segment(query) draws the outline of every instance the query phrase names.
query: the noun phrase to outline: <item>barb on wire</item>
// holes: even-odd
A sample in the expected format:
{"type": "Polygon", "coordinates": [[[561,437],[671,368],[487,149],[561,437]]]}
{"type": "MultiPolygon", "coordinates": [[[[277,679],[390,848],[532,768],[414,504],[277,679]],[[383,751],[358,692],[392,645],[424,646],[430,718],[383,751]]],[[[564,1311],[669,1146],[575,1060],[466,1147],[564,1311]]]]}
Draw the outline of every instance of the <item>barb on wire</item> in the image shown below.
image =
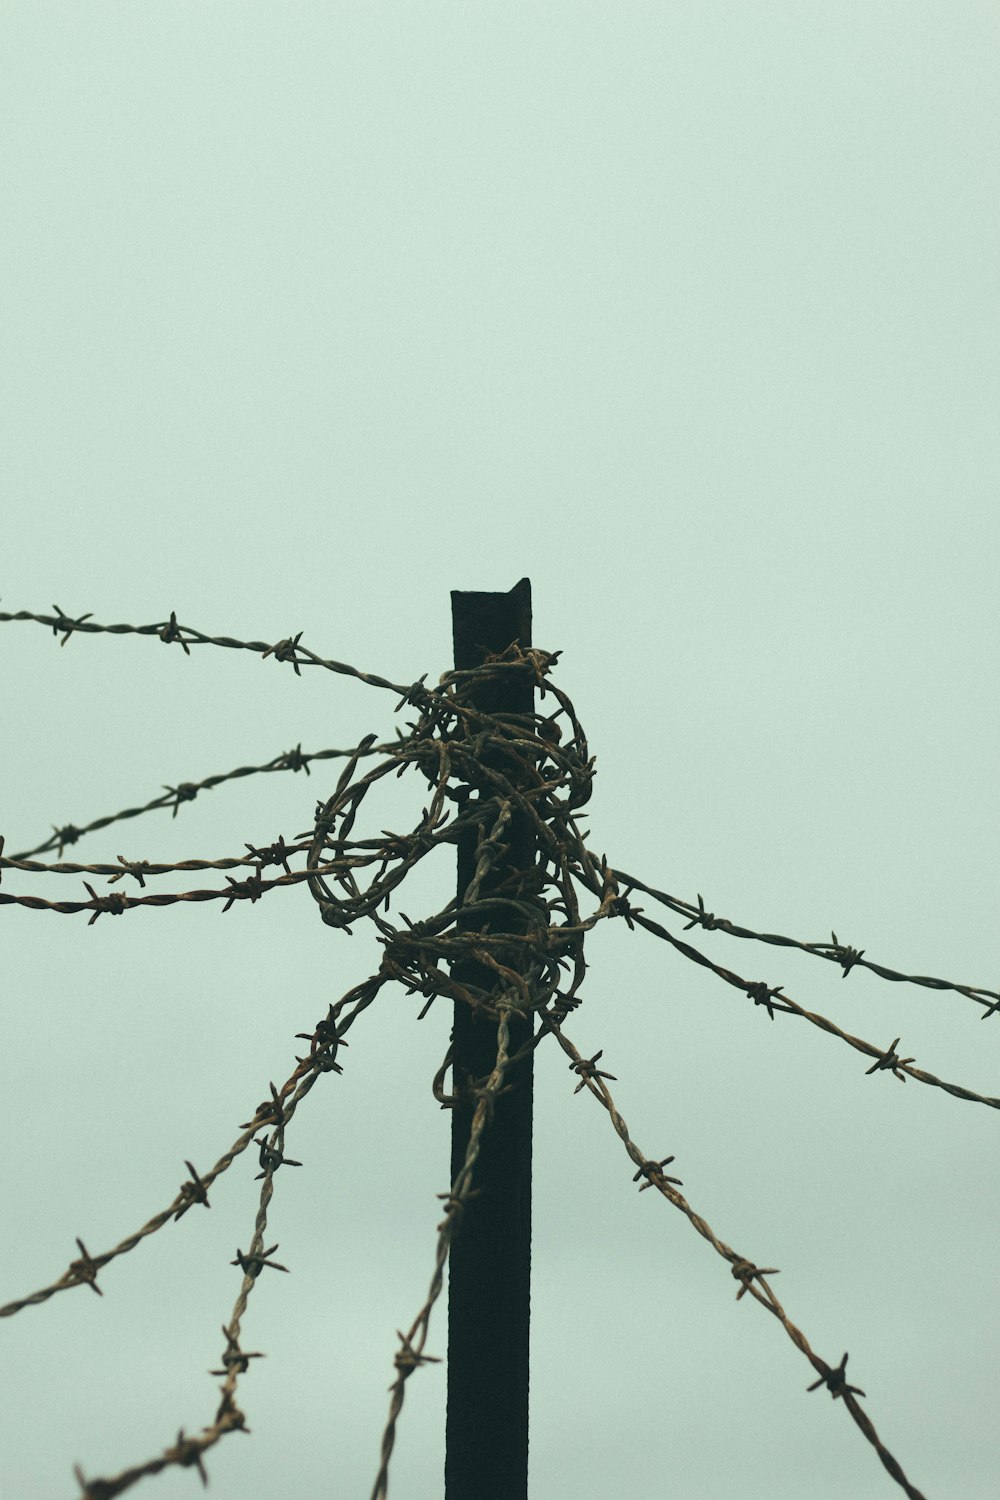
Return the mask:
{"type": "Polygon", "coordinates": [[[207,1208],[211,1207],[208,1198],[208,1186],[199,1175],[192,1163],[186,1160],[185,1164],[188,1169],[191,1180],[182,1183],[180,1191],[182,1202],[173,1216],[175,1221],[181,1218],[193,1204],[197,1203],[207,1208]]]}
{"type": "Polygon", "coordinates": [[[60,646],[64,647],[74,630],[84,628],[84,622],[92,618],[92,613],[87,613],[76,618],[67,617],[59,606],[54,603],[53,608],[56,612],[56,617],[52,622],[52,635],[57,636],[61,631],[65,631],[60,642],[60,646]]]}

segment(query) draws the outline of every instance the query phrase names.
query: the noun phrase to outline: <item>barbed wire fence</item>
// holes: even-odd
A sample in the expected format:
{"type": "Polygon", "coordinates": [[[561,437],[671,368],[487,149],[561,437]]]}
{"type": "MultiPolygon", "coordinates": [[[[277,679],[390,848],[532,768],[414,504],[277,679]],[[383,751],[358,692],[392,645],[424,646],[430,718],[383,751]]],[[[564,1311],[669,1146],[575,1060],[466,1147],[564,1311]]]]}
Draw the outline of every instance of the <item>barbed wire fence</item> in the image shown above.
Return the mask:
{"type": "MultiPolygon", "coordinates": [[[[210,902],[255,904],[277,889],[304,884],[324,923],[340,931],[371,923],[382,951],[379,964],[298,1034],[293,1066],[240,1126],[240,1132],[207,1171],[186,1160],[187,1177],[152,1218],[107,1249],[76,1241],[77,1252],[60,1278],[0,1306],[0,1316],[9,1317],[77,1287],[103,1296],[99,1277],[116,1259],[209,1201],[211,1187],[251,1145],[258,1151],[260,1191],[246,1249],[235,1252],[240,1287],[222,1333],[218,1397],[211,1418],[196,1435],[181,1431],[160,1453],[104,1478],[75,1473],[84,1500],[109,1500],[169,1466],[194,1468],[206,1481],[205,1455],[225,1437],[246,1428],[241,1382],[261,1352],[243,1348],[242,1325],[262,1274],[286,1269],[268,1243],[268,1217],[278,1171],[302,1164],[284,1152],[296,1110],[317,1083],[335,1087],[351,1028],[391,985],[422,998],[421,1018],[441,995],[484,1017],[496,1036],[493,1070],[473,1083],[474,1111],[465,1162],[444,1194],[427,1294],[392,1354],[394,1376],[371,1500],[387,1495],[390,1460],[409,1378],[433,1357],[424,1351],[449,1252],[476,1186],[476,1162],[497,1101],[523,1051],[545,1043],[564,1052],[574,1094],[585,1090],[605,1112],[624,1149],[640,1191],[654,1190],[689,1223],[727,1265],[739,1300],[748,1295],[776,1319],[813,1368],[809,1392],[824,1388],[843,1405],[896,1484],[915,1500],[923,1497],[880,1437],[847,1373],[847,1352],[834,1362],[821,1357],[783,1307],[770,1280],[780,1273],[722,1239],[681,1192],[682,1181],[667,1171],[675,1157],[650,1158],[632,1136],[608,1086],[616,1077],[601,1065],[603,1049],[585,1058],[572,1041],[572,1015],[583,999],[585,938],[602,921],[622,921],[630,931],[648,933],[776,1017],[798,1017],[864,1055],[869,1075],[887,1071],[995,1110],[1000,1101],[939,1077],[888,1046],[853,1035],[776,987],[718,964],[636,903],[637,895],[683,921],[682,931],[714,930],[737,939],[793,948],[838,967],[845,979],[859,966],[888,981],[957,992],[989,1019],[1000,1010],[1000,994],[983,987],[892,970],[836,938],[815,943],[753,930],[648,884],[589,849],[579,816],[590,795],[594,772],[586,737],[569,695],[552,681],[560,653],[512,646],[474,670],[447,671],[432,689],[425,678],[404,685],[312,653],[298,635],[273,643],[210,636],[170,619],[152,625],[100,625],[89,614],[73,618],[54,605],[54,614],[0,612],[0,624],[23,620],[49,627],[63,647],[78,633],[135,634],[190,651],[201,645],[254,652],[294,670],[317,666],[396,696],[395,712],[411,714],[392,739],[369,735],[352,747],[303,752],[301,744],[265,763],[163,788],[163,795],[80,826],[59,826],[34,847],[8,854],[0,837],[0,903],[64,915],[88,913],[88,925],[147,906],[210,902]],[[328,759],[345,761],[332,796],[317,802],[311,826],[303,833],[221,858],[162,862],[119,858],[115,864],[70,862],[62,856],[88,834],[155,809],[178,810],[204,790],[246,776],[303,770],[328,759]],[[441,846],[452,849],[475,833],[475,873],[464,894],[430,916],[396,925],[386,915],[406,877],[441,846]],[[427,802],[410,833],[352,837],[365,796],[380,780],[417,771],[427,802]],[[522,675],[555,705],[548,714],[486,715],[472,705],[478,686],[522,675]],[[515,872],[498,894],[486,879],[504,855],[513,818],[525,819],[534,836],[538,861],[515,872]],[[55,901],[10,890],[10,872],[79,877],[86,893],[55,901]],[[230,871],[223,883],[160,894],[150,887],[159,875],[230,871]],[[455,980],[455,968],[471,958],[496,977],[491,987],[455,980]],[[510,1049],[511,1022],[532,1016],[539,1027],[522,1049],[510,1049]],[[500,904],[518,920],[518,932],[492,930],[490,918],[500,904]]],[[[445,1109],[457,1102],[446,1086],[450,1051],[432,1081],[433,1094],[445,1109]]]]}

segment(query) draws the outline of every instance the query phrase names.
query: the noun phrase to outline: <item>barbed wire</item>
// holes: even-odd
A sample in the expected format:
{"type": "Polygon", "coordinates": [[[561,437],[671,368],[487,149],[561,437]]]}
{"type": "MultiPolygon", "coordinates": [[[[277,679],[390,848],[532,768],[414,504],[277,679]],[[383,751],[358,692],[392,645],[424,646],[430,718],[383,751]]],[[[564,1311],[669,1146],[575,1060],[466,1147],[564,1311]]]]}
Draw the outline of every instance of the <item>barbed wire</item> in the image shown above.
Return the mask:
{"type": "MultiPolygon", "coordinates": [[[[343,1071],[338,1056],[351,1026],[390,983],[422,997],[421,1019],[440,995],[477,1011],[497,1028],[497,1057],[489,1074],[444,1088],[451,1050],[433,1079],[433,1095],[445,1109],[467,1097],[475,1108],[463,1166],[445,1194],[428,1297],[401,1340],[372,1498],[383,1500],[407,1379],[433,1357],[424,1351],[447,1257],[472,1191],[480,1144],[511,1070],[525,1052],[554,1036],[579,1082],[604,1105],[646,1189],[656,1187],[729,1264],[738,1286],[773,1313],[811,1364],[835,1399],[841,1399],[895,1481],[915,1500],[922,1500],[856,1400],[863,1392],[846,1382],[846,1353],[836,1367],[823,1360],[787,1316],[768,1283],[775,1269],[761,1268],[717,1237],[664,1171],[674,1157],[651,1161],[634,1144],[606,1086],[613,1076],[597,1067],[602,1051],[585,1060],[563,1031],[566,1019],[580,1005],[585,974],[584,940],[599,922],[620,917],[666,941],[684,957],[709,969],[774,1015],[795,1013],[876,1060],[868,1072],[891,1071],[995,1108],[1000,1102],[944,1082],[896,1054],[854,1037],[770,985],[741,978],[643,914],[628,898],[637,888],[703,927],[804,949],[840,963],[846,974],[863,956],[839,944],[808,944],[743,929],[652,888],[588,850],[577,816],[590,797],[595,765],[571,700],[550,679],[559,654],[513,647],[474,670],[447,672],[433,691],[420,680],[407,688],[308,653],[297,637],[273,645],[203,635],[170,621],[156,626],[99,626],[85,616],[70,620],[56,605],[56,616],[0,614],[0,620],[35,620],[67,639],[78,630],[157,635],[163,641],[247,649],[298,665],[320,665],[394,692],[418,714],[392,742],[368,736],[351,750],[279,756],[269,764],[167,789],[175,810],[206,785],[261,771],[299,769],[304,759],[347,758],[332,796],[316,804],[312,827],[289,843],[245,844],[246,855],[169,864],[118,857],[117,864],[39,863],[33,855],[76,841],[57,828],[47,844],[8,860],[0,839],[0,872],[105,876],[111,885],[129,876],[144,892],[146,879],[182,871],[251,868],[245,879],[226,878],[226,887],[167,893],[98,892],[85,880],[88,900],[52,901],[0,890],[0,903],[67,914],[122,915],[137,906],[224,900],[223,911],[287,886],[305,884],[325,925],[347,931],[363,919],[374,923],[383,952],[377,971],[347,991],[310,1030],[296,1034],[309,1045],[279,1089],[276,1085],[207,1173],[185,1161],[189,1173],[166,1207],[110,1249],[93,1255],[78,1238],[79,1255],[55,1281],[0,1308],[7,1317],[81,1284],[103,1296],[97,1277],[111,1262],[207,1200],[212,1185],[251,1145],[258,1146],[261,1188],[249,1249],[235,1253],[243,1278],[224,1334],[220,1396],[213,1420],[196,1436],[179,1435],[160,1455],[109,1478],[78,1479],[87,1500],[105,1500],[170,1465],[195,1467],[205,1480],[204,1454],[230,1432],[248,1430],[236,1397],[239,1379],[261,1353],[243,1351],[239,1337],[250,1294],[264,1269],[287,1270],[265,1243],[275,1175],[282,1165],[302,1165],[284,1154],[286,1128],[319,1077],[343,1071]],[[390,898],[412,869],[436,850],[471,837],[475,843],[474,873],[465,890],[431,917],[397,926],[387,918],[390,898]],[[429,801],[411,832],[357,840],[351,836],[365,797],[380,780],[416,769],[429,789],[429,801]],[[484,682],[523,673],[558,705],[552,714],[485,715],[473,703],[484,682]],[[497,865],[506,872],[510,825],[515,816],[529,825],[536,857],[483,892],[485,876],[497,865]],[[513,1015],[539,1018],[540,1030],[510,1056],[508,1022],[513,1015]],[[470,958],[488,982],[464,978],[470,958]],[[497,915],[508,917],[514,930],[499,930],[497,915]],[[263,870],[275,866],[283,872],[267,880],[263,870]],[[595,904],[581,910],[581,889],[595,904]],[[367,756],[376,764],[359,775],[367,756]]],[[[73,831],[76,837],[116,820],[172,804],[162,798],[73,831]]],[[[956,990],[981,1002],[991,991],[918,978],[911,981],[956,990]]],[[[881,978],[907,978],[868,963],[881,978]]]]}
{"type": "Polygon", "coordinates": [[[585,1060],[556,1021],[542,1011],[539,1016],[545,1029],[551,1032],[570,1059],[570,1068],[581,1078],[573,1093],[585,1088],[603,1105],[631,1160],[638,1168],[632,1181],[644,1178],[640,1192],[652,1187],[684,1214],[700,1235],[730,1264],[733,1277],[740,1283],[737,1301],[747,1292],[778,1319],[789,1336],[821,1377],[807,1388],[810,1392],[825,1384],[834,1399],[841,1398],[856,1423],[876,1450],[884,1467],[912,1500],[926,1500],[922,1493],[908,1479],[898,1462],[882,1442],[871,1420],[854,1398],[865,1393],[846,1383],[845,1368],[848,1356],[845,1352],[838,1366],[832,1367],[815,1353],[804,1333],[790,1320],[766,1278],[781,1273],[775,1268],[762,1268],[718,1238],[706,1221],[692,1209],[686,1198],[677,1189],[679,1179],[665,1175],[663,1168],[674,1161],[674,1156],[650,1161],[634,1142],[608,1088],[607,1080],[617,1081],[612,1075],[595,1067],[604,1050],[585,1060]]]}
{"type": "Polygon", "coordinates": [[[638,889],[682,916],[689,917],[685,930],[698,925],[706,930],[717,930],[732,936],[773,945],[796,948],[806,953],[839,964],[844,979],[856,967],[864,968],[887,980],[959,993],[985,1006],[982,1020],[1000,1011],[1000,993],[978,986],[966,985],[935,977],[905,974],[864,958],[864,951],[839,943],[835,932],[831,932],[832,942],[805,942],[778,934],[757,932],[706,911],[702,897],[698,896],[696,906],[652,887],[617,867],[614,872],[617,880],[626,886],[625,900],[633,889],[638,889]]]}
{"type": "Polygon", "coordinates": [[[424,1353],[431,1312],[442,1290],[444,1269],[452,1240],[459,1230],[468,1201],[473,1192],[473,1174],[480,1150],[483,1134],[504,1084],[509,1065],[509,1007],[501,1007],[497,1030],[496,1064],[479,1091],[479,1097],[472,1119],[469,1140],[462,1167],[448,1193],[439,1195],[445,1200],[446,1214],[439,1226],[433,1273],[427,1297],[406,1334],[398,1331],[401,1347],[393,1359],[398,1374],[391,1387],[390,1409],[381,1443],[380,1464],[371,1493],[371,1500],[383,1500],[388,1491],[388,1467],[394,1444],[396,1424],[402,1409],[407,1378],[421,1365],[441,1361],[424,1353]]]}
{"type": "Polygon", "coordinates": [[[930,1086],[940,1088],[955,1097],[1000,1110],[1000,1098],[982,1095],[961,1085],[948,1082],[927,1071],[913,1067],[914,1058],[902,1059],[895,1050],[901,1040],[898,1036],[888,1048],[880,1048],[843,1030],[825,1016],[805,1008],[784,992],[784,986],[770,987],[763,981],[748,980],[721,965],[715,963],[693,946],[676,937],[660,924],[646,917],[629,903],[626,897],[620,897],[616,913],[664,940],[690,960],[710,970],[727,983],[745,993],[756,1006],[763,1006],[772,1022],[776,1013],[795,1015],[843,1041],[853,1048],[875,1059],[875,1065],[866,1072],[889,1070],[902,1082],[907,1076],[930,1086]]]}
{"type": "Polygon", "coordinates": [[[130,634],[157,637],[165,644],[179,643],[188,656],[192,645],[209,645],[222,648],[254,652],[264,658],[273,656],[277,662],[290,662],[298,676],[302,666],[317,666],[338,674],[353,677],[367,684],[407,697],[421,685],[401,686],[375,674],[366,673],[350,665],[322,658],[301,644],[301,633],[272,644],[261,641],[247,641],[228,636],[211,636],[191,627],[180,625],[173,610],[168,620],[140,626],[125,624],[104,625],[94,621],[89,613],[73,618],[66,615],[58,605],[53,605],[55,615],[44,615],[26,611],[13,613],[0,611],[0,623],[27,621],[50,626],[54,636],[63,635],[59,645],[64,646],[73,633],[104,633],[114,635],[130,634]]]}
{"type": "MultiPolygon", "coordinates": [[[[184,781],[173,787],[164,787],[164,794],[136,807],[129,807],[112,814],[102,816],[82,826],[69,823],[60,827],[53,825],[52,835],[31,849],[23,851],[12,857],[14,863],[25,862],[23,868],[32,868],[29,862],[37,855],[56,849],[60,857],[66,847],[76,844],[82,837],[117,822],[137,817],[154,810],[170,808],[174,817],[183,804],[193,801],[200,792],[211,789],[228,781],[254,775],[285,771],[296,772],[303,769],[308,776],[310,762],[355,756],[358,747],[347,749],[328,749],[312,752],[302,752],[301,743],[291,750],[282,753],[263,765],[239,767],[226,773],[211,775],[198,782],[184,781]]],[[[37,868],[58,872],[91,868],[56,864],[37,868]]],[[[187,867],[192,868],[213,867],[202,862],[187,867]]],[[[379,753],[373,746],[363,753],[379,753]]]]}
{"type": "MultiPolygon", "coordinates": [[[[265,862],[283,860],[302,849],[301,843],[286,847],[281,839],[265,852],[250,846],[251,858],[183,862],[178,864],[153,866],[144,861],[136,864],[119,857],[120,870],[112,866],[44,865],[22,859],[0,859],[0,878],[5,867],[53,872],[108,874],[113,881],[132,873],[142,884],[144,876],[179,870],[254,865],[256,873],[241,882],[228,879],[228,887],[130,897],[118,892],[99,896],[88,883],[89,900],[50,901],[36,896],[17,896],[0,890],[0,904],[17,904],[30,909],[72,914],[87,910],[92,913],[89,926],[103,913],[119,915],[133,906],[166,906],[186,902],[224,901],[223,914],[237,901],[255,902],[271,890],[330,874],[341,875],[345,862],[293,872],[268,882],[261,877],[265,862]]],[[[985,1096],[912,1065],[915,1059],[902,1059],[895,1051],[901,1038],[897,1037],[889,1048],[882,1048],[843,1030],[822,1014],[808,1010],[784,992],[784,986],[770,988],[762,981],[749,980],[718,964],[631,905],[628,891],[615,899],[611,914],[625,916],[631,928],[636,924],[669,943],[688,958],[708,969],[765,1008],[772,1021],[775,1013],[794,1014],[876,1060],[869,1073],[888,1069],[903,1082],[907,1076],[927,1085],[943,1089],[955,1097],[1000,1110],[1000,1098],[985,1096]]],[[[887,976],[940,989],[950,989],[978,999],[992,994],[984,989],[886,971],[887,976]]],[[[747,929],[735,929],[734,936],[754,937],[807,951],[830,959],[836,955],[821,951],[832,945],[800,943],[796,940],[757,934],[747,929]]],[[[382,884],[353,918],[371,913],[412,866],[408,862],[388,885],[382,884]]],[[[385,843],[368,839],[365,846],[374,847],[372,854],[353,858],[352,865],[387,859],[385,843]]],[[[613,879],[626,881],[632,889],[643,889],[655,896],[659,894],[621,871],[613,870],[613,879]]],[[[671,897],[663,902],[685,912],[698,910],[671,897]]],[[[702,910],[703,927],[722,926],[721,922],[702,910]]],[[[439,837],[430,829],[423,836],[431,846],[439,837]]],[[[1000,1005],[1000,997],[993,997],[996,1003],[984,1013],[984,1018],[1000,1005]]],[[[446,835],[447,843],[455,842],[455,828],[446,835]]],[[[332,925],[346,925],[337,906],[338,918],[332,925]]],[[[329,901],[323,908],[325,920],[329,920],[329,901]]],[[[852,951],[840,949],[839,963],[845,963],[843,953],[852,951]]],[[[0,836],[0,857],[5,842],[0,836]]],[[[588,856],[593,862],[597,857],[588,851],[588,856]]],[[[879,974],[882,968],[870,965],[879,974]]],[[[387,767],[375,773],[380,777],[387,767]]],[[[731,923],[722,930],[733,930],[731,923]]]]}

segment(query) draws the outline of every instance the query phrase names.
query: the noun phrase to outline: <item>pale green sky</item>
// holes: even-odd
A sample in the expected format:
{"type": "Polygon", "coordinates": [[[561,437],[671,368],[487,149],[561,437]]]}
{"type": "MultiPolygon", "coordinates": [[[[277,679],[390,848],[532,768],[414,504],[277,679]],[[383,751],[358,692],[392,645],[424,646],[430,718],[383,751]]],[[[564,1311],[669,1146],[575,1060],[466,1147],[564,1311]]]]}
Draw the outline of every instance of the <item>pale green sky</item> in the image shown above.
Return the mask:
{"type": "MultiPolygon", "coordinates": [[[[450,666],[449,591],[533,583],[536,644],[563,651],[556,680],[574,699],[598,759],[590,843],[652,884],[754,929],[849,942],[888,967],[997,989],[998,806],[998,10],[987,4],[220,4],[9,4],[0,12],[1,609],[91,611],[102,622],[180,619],[207,632],[273,641],[301,630],[313,650],[403,682],[450,666]]],[[[584,1056],[603,1048],[623,1116],[651,1157],[673,1152],[686,1196],[723,1239],[781,1272],[774,1289],[824,1359],[849,1362],[880,1434],[926,1497],[993,1498],[997,1472],[997,1112],[883,1074],[819,1029],[762,1010],[650,938],[615,928],[595,936],[583,1006],[569,1029],[584,1056]]],[[[215,1161],[329,1002],[366,975],[375,944],[325,929],[304,892],[233,910],[176,907],[98,923],[3,906],[4,1303],[60,1275],[82,1239],[103,1251],[171,1200],[190,1160],[215,1161]]],[[[543,1046],[537,1064],[531,1481],[536,1500],[623,1494],[701,1500],[879,1500],[903,1494],[785,1336],[678,1214],[632,1184],[633,1169],[601,1111],[543,1046]]],[[[246,1347],[267,1350],[240,1387],[253,1437],[227,1439],[207,1459],[214,1499],[368,1494],[376,1470],[394,1348],[425,1297],[448,1168],[448,1123],[429,1091],[449,1025],[398,992],[354,1028],[345,1076],[309,1097],[286,1144],[306,1166],[277,1180],[270,1222],[291,1275],[257,1287],[244,1326],[246,1347]]],[[[0,626],[0,827],[10,852],[176,785],[282,753],[393,735],[392,698],[348,681],[206,648],[190,657],[137,638],[76,637],[63,649],[37,624],[0,626]]],[[[212,1420],[220,1345],[257,1203],[252,1152],[214,1190],[212,1214],[191,1214],[103,1272],[104,1299],[70,1292],[5,1322],[0,1347],[0,1495],[6,1500],[73,1494],[72,1464],[107,1476],[212,1420]]],[[[985,1095],[1000,1095],[1000,1022],[964,1000],[705,933],[703,949],[868,1039],[985,1095]]],[[[221,857],[305,828],[340,771],[234,782],[180,812],[113,826],[78,846],[80,859],[221,857]]],[[[442,1494],[444,1368],[431,1365],[410,1379],[390,1479],[397,1500],[442,1494]]],[[[369,814],[371,833],[417,821],[403,781],[369,814]]],[[[3,890],[66,898],[79,880],[4,872],[3,890]]],[[[151,1496],[190,1496],[196,1477],[174,1470],[146,1483],[151,1496]]],[[[443,1302],[427,1348],[447,1344],[443,1302]]]]}

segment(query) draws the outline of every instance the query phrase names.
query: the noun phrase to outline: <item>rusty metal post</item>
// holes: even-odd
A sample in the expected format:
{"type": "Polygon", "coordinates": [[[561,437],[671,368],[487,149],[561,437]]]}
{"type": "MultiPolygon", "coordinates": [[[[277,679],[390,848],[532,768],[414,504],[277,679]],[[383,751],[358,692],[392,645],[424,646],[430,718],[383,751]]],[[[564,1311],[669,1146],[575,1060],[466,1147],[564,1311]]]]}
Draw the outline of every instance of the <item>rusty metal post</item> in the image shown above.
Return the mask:
{"type": "MultiPolygon", "coordinates": [[[[507,1074],[513,1090],[497,1100],[493,1120],[485,1132],[473,1179],[477,1195],[470,1202],[450,1251],[445,1500],[527,1500],[532,1106],[532,1053],[507,1074]]],[[[451,592],[455,668],[467,669],[482,665],[486,652],[502,652],[515,640],[523,647],[531,646],[531,582],[525,577],[509,593],[451,592]]],[[[459,1095],[463,1080],[485,1080],[496,1063],[496,1024],[456,1001],[453,1036],[453,1078],[459,1095]]],[[[486,713],[533,713],[534,685],[522,675],[509,674],[503,681],[477,685],[472,705],[486,713]]],[[[480,889],[485,896],[513,872],[535,864],[534,838],[516,813],[508,828],[509,850],[502,865],[494,865],[480,889]]],[[[473,1113],[472,1103],[460,1097],[452,1112],[452,1181],[463,1166],[473,1113]]],[[[458,851],[458,891],[460,900],[475,871],[475,829],[460,841],[458,851]]],[[[491,989],[496,974],[473,960],[464,960],[453,968],[457,980],[491,989]]],[[[511,1018],[509,1047],[512,1054],[532,1036],[532,1022],[511,1018]]],[[[512,930],[511,916],[493,918],[492,931],[512,930]]]]}

